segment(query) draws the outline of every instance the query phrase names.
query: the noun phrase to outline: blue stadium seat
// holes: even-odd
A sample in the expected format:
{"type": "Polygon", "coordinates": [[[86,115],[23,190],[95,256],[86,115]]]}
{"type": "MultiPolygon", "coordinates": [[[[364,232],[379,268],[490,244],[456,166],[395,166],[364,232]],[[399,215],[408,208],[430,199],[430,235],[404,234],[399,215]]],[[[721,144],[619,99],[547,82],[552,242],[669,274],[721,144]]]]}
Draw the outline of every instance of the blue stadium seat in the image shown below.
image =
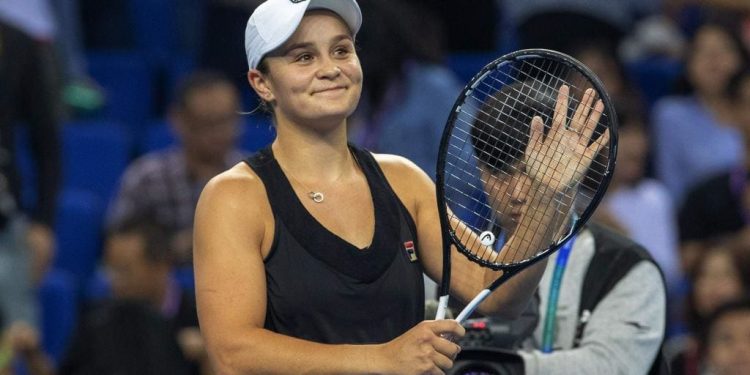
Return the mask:
{"type": "Polygon", "coordinates": [[[177,140],[169,124],[166,119],[152,119],[154,120],[148,121],[143,133],[136,146],[138,155],[140,155],[157,150],[163,149],[176,144],[177,140]]]}
{"type": "Polygon", "coordinates": [[[151,116],[155,97],[154,74],[145,56],[137,52],[123,51],[98,51],[87,54],[90,75],[103,87],[106,98],[106,102],[103,114],[105,118],[121,121],[136,127],[143,121],[151,116]]]}
{"type": "Polygon", "coordinates": [[[272,142],[275,138],[276,132],[272,122],[269,116],[261,114],[254,114],[252,115],[246,115],[244,119],[245,121],[242,135],[240,141],[240,147],[244,150],[251,152],[254,152],[264,147],[272,142]]]}
{"type": "Polygon", "coordinates": [[[52,268],[46,275],[39,288],[38,295],[40,303],[42,343],[45,350],[55,362],[59,361],[64,353],[70,336],[75,326],[77,318],[77,294],[75,280],[68,272],[52,268]]]}
{"type": "Polygon", "coordinates": [[[120,177],[130,160],[133,152],[131,134],[125,130],[118,122],[89,120],[72,122],[65,124],[62,132],[63,154],[63,187],[88,190],[94,192],[105,202],[109,200],[113,194],[120,177]]]}
{"type": "Polygon", "coordinates": [[[195,291],[195,284],[194,271],[192,266],[182,266],[174,269],[172,273],[172,277],[182,290],[189,291],[195,291]]]}
{"type": "Polygon", "coordinates": [[[96,194],[88,191],[68,189],[62,191],[59,198],[57,216],[55,223],[55,232],[57,243],[57,250],[53,267],[69,272],[72,276],[79,291],[82,287],[94,271],[100,257],[102,237],[102,229],[105,205],[103,200],[96,194]]]}
{"type": "Polygon", "coordinates": [[[166,63],[168,58],[176,49],[177,42],[176,38],[177,32],[175,15],[176,13],[176,0],[128,0],[130,15],[137,48],[145,54],[152,65],[160,65],[166,63]]]}

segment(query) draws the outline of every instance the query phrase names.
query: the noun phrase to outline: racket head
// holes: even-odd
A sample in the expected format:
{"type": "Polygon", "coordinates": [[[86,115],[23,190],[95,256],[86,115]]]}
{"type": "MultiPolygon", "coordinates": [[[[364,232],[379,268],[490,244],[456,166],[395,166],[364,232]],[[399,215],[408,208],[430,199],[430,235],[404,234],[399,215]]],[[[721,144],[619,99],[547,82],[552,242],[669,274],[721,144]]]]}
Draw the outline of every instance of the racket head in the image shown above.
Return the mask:
{"type": "MultiPolygon", "coordinates": [[[[527,263],[533,263],[561,247],[566,241],[577,234],[592,214],[606,191],[614,171],[617,149],[617,122],[614,106],[602,83],[590,69],[572,57],[556,51],[540,49],[526,49],[507,54],[488,64],[467,84],[455,103],[443,133],[437,165],[436,184],[439,214],[443,232],[445,257],[450,258],[449,242],[471,260],[494,270],[515,268],[527,263]],[[528,189],[529,177],[524,168],[533,160],[527,158],[532,119],[536,115],[542,118],[545,139],[554,125],[555,107],[563,85],[569,87],[567,95],[568,106],[565,111],[565,124],[571,123],[581,102],[593,113],[593,106],[598,98],[604,106],[588,141],[588,145],[595,143],[607,132],[608,140],[596,154],[577,161],[590,164],[563,201],[572,203],[559,204],[565,212],[559,212],[568,219],[553,228],[546,229],[554,232],[549,241],[533,251],[510,257],[491,253],[502,239],[515,231],[524,204],[515,192],[524,190],[526,199],[535,192],[528,189]],[[592,89],[595,95],[589,106],[585,89],[592,89]]],[[[450,268],[445,258],[444,267],[450,268]]]]}

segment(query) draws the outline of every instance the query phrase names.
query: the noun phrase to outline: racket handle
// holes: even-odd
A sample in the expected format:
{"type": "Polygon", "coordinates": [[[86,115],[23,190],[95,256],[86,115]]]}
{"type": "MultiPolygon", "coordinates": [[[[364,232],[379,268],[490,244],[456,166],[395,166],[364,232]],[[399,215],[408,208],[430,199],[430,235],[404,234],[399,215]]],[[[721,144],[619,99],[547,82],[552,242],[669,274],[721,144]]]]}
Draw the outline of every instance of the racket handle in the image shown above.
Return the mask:
{"type": "Polygon", "coordinates": [[[441,320],[445,319],[446,313],[447,312],[449,296],[448,295],[444,295],[439,298],[437,310],[435,320],[441,320]]]}
{"type": "Polygon", "coordinates": [[[473,313],[481,302],[491,293],[491,289],[484,289],[479,293],[478,293],[476,297],[467,305],[465,307],[461,312],[456,319],[457,323],[461,324],[473,313]]]}

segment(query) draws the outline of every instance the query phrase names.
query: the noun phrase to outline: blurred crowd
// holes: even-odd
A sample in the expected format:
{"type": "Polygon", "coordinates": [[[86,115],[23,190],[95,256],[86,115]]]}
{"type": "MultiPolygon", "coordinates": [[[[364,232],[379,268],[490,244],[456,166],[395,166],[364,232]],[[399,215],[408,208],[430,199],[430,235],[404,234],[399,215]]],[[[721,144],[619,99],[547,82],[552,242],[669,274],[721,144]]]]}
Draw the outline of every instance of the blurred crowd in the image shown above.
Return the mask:
{"type": "MultiPolygon", "coordinates": [[[[260,0],[4,0],[0,2],[0,374],[211,374],[196,317],[191,265],[192,221],[197,198],[207,180],[272,141],[275,129],[248,87],[242,37],[247,19],[260,0]]],[[[650,251],[665,276],[668,294],[668,327],[664,352],[676,374],[728,374],[739,368],[750,373],[750,188],[750,2],[744,0],[492,0],[359,0],[365,19],[356,43],[366,79],[360,105],[350,122],[351,141],[373,151],[405,155],[433,176],[443,124],[461,88],[483,65],[506,52],[522,48],[550,48],[570,54],[591,68],[601,79],[617,108],[619,123],[619,156],[612,184],[594,219],[631,237],[650,251]]]]}

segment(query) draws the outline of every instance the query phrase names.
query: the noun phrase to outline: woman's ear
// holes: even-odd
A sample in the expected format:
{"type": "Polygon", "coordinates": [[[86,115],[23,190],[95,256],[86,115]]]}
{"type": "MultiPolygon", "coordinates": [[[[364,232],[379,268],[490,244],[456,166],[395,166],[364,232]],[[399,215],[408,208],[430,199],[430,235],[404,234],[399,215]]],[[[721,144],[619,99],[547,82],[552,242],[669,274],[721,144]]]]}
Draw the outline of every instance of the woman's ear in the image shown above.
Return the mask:
{"type": "Polygon", "coordinates": [[[267,102],[271,102],[275,99],[266,76],[256,69],[250,69],[247,74],[248,81],[251,86],[257,94],[261,99],[267,102]]]}

